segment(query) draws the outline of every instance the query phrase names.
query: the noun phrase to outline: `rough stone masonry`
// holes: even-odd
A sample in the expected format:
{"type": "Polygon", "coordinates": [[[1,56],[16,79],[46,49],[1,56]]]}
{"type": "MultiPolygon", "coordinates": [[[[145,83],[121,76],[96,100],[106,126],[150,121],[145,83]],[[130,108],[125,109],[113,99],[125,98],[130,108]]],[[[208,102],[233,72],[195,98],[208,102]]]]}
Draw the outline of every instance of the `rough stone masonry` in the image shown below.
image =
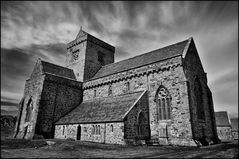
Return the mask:
{"type": "Polygon", "coordinates": [[[40,60],[38,60],[30,77],[26,82],[24,94],[20,104],[20,111],[14,137],[29,139],[39,136],[46,138],[58,138],[65,139],[70,138],[76,140],[88,141],[117,144],[149,144],[172,145],[197,146],[220,142],[217,136],[214,111],[212,98],[212,94],[207,84],[207,75],[204,70],[197,51],[193,38],[188,39],[150,52],[121,61],[114,63],[114,56],[115,48],[81,29],[75,40],[67,44],[66,63],[66,67],[59,66],[40,60]]]}

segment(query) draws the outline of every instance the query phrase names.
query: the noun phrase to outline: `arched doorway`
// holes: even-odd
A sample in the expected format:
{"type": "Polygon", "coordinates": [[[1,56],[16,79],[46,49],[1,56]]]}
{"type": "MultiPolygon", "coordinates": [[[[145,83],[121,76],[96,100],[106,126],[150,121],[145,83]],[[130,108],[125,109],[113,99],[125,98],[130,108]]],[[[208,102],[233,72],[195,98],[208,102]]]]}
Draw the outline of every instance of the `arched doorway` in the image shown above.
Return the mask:
{"type": "Polygon", "coordinates": [[[148,127],[147,120],[144,113],[142,112],[140,112],[138,116],[137,125],[137,133],[139,138],[144,138],[148,136],[148,130],[147,125],[148,127]]]}
{"type": "Polygon", "coordinates": [[[80,140],[81,136],[81,127],[82,126],[78,125],[77,130],[77,140],[80,140]]]}

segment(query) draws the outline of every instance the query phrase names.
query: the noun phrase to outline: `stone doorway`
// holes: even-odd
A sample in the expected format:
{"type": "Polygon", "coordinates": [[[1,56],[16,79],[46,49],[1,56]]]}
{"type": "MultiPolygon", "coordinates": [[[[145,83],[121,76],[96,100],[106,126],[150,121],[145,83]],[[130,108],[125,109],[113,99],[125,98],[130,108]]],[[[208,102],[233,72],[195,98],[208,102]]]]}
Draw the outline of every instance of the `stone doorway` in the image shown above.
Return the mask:
{"type": "Polygon", "coordinates": [[[80,140],[81,138],[81,127],[82,126],[78,125],[77,130],[77,140],[80,140]]]}
{"type": "Polygon", "coordinates": [[[137,130],[138,136],[139,138],[144,137],[148,135],[147,130],[148,132],[147,128],[147,125],[146,121],[147,121],[143,112],[140,112],[138,116],[137,130]]]}

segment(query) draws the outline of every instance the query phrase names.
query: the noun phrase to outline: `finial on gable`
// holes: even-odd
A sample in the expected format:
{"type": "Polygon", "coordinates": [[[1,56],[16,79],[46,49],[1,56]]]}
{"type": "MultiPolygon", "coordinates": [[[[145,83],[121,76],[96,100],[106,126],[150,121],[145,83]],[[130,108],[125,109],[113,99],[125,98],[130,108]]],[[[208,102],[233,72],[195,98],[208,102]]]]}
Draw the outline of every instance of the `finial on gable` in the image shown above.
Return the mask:
{"type": "Polygon", "coordinates": [[[81,25],[79,33],[77,34],[76,39],[80,37],[85,36],[87,33],[84,31],[83,30],[81,25]]]}
{"type": "Polygon", "coordinates": [[[43,61],[42,60],[39,56],[36,61],[39,62],[43,61]]]}

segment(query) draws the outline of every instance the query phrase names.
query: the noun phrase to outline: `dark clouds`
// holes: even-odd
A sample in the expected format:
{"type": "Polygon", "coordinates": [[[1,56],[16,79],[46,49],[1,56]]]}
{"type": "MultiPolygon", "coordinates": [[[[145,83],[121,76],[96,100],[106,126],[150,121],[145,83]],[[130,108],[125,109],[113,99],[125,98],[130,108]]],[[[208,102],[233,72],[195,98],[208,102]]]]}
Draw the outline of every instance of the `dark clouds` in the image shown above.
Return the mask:
{"type": "Polygon", "coordinates": [[[39,57],[43,60],[51,62],[60,65],[64,66],[65,59],[66,45],[62,43],[56,43],[58,44],[40,45],[31,45],[27,47],[21,48],[15,48],[9,49],[1,48],[1,94],[2,100],[6,101],[19,102],[23,94],[25,83],[25,81],[29,78],[35,64],[35,63],[39,57]]]}
{"type": "Polygon", "coordinates": [[[228,110],[229,112],[238,111],[238,67],[238,2],[226,1],[214,2],[202,1],[204,2],[188,1],[181,2],[145,1],[138,1],[126,2],[116,1],[112,2],[62,1],[58,2],[54,1],[1,2],[1,73],[2,99],[15,99],[20,100],[23,92],[25,81],[29,76],[38,57],[56,64],[64,65],[65,49],[65,44],[69,42],[75,38],[82,25],[84,30],[116,47],[115,59],[118,61],[169,45],[186,39],[193,36],[198,51],[205,70],[208,74],[208,81],[214,97],[215,110],[228,110]]]}

